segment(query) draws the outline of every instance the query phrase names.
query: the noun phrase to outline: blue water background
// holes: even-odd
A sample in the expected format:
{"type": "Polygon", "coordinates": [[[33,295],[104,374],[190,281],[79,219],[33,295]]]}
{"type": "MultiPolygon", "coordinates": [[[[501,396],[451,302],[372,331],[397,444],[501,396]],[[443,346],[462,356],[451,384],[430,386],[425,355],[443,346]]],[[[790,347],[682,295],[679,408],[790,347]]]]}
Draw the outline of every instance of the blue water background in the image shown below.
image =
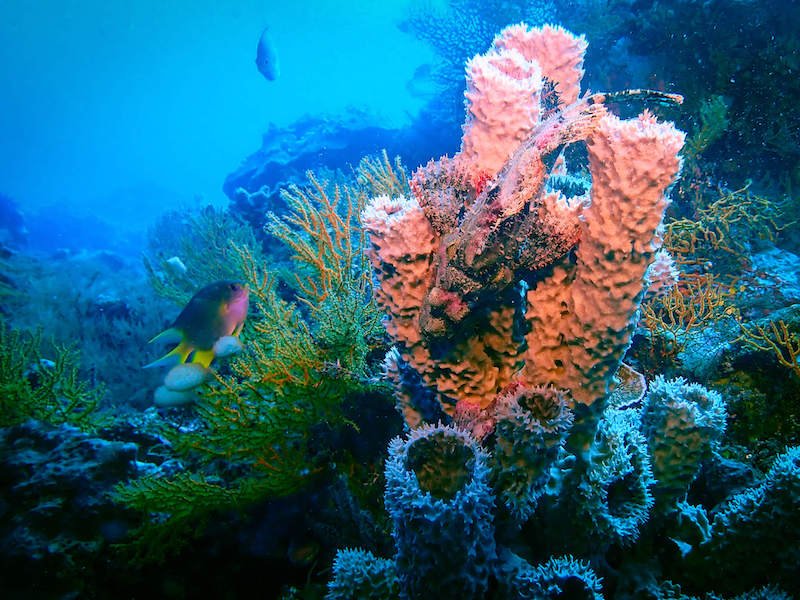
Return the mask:
{"type": "Polygon", "coordinates": [[[163,210],[190,205],[227,205],[221,183],[242,159],[259,147],[262,134],[270,123],[283,126],[305,115],[343,114],[355,105],[377,114],[385,125],[401,125],[420,107],[420,98],[411,95],[405,86],[416,68],[430,58],[428,47],[397,29],[397,21],[405,14],[407,1],[345,3],[333,0],[290,2],[192,0],[124,2],[120,0],[4,0],[0,8],[0,191],[15,200],[31,230],[30,246],[74,245],[76,235],[91,245],[112,245],[129,232],[142,232],[163,210]],[[269,25],[282,64],[278,81],[266,82],[254,64],[257,43],[264,26],[269,25]],[[58,222],[73,221],[68,231],[59,230],[58,222]]]}

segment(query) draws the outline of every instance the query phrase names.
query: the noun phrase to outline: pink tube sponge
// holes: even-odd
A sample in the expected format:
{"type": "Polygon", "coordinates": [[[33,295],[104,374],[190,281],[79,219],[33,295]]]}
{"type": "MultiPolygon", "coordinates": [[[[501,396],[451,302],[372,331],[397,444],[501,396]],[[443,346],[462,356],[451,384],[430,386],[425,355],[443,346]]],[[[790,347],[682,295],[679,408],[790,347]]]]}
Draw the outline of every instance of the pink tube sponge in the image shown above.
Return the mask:
{"type": "Polygon", "coordinates": [[[542,89],[542,73],[537,63],[527,60],[518,52],[512,49],[502,52],[496,50],[475,57],[467,63],[467,88],[465,95],[468,105],[468,117],[464,132],[459,160],[469,165],[469,169],[473,176],[473,184],[480,188],[485,180],[494,177],[520,143],[528,137],[539,119],[539,104],[536,100],[542,89]]]}
{"type": "Polygon", "coordinates": [[[493,178],[515,150],[532,133],[534,128],[543,118],[542,109],[557,99],[559,104],[571,104],[578,100],[580,92],[580,81],[583,75],[583,58],[587,45],[583,36],[577,37],[560,27],[548,26],[530,29],[520,24],[505,28],[495,39],[492,48],[485,54],[476,56],[467,63],[467,89],[465,93],[468,109],[461,149],[458,160],[469,166],[473,183],[479,193],[487,181],[493,178]],[[556,98],[544,98],[546,81],[553,82],[556,98]]]}
{"type": "Polygon", "coordinates": [[[678,154],[684,142],[684,134],[668,123],[659,123],[651,113],[644,111],[637,119],[623,120],[611,115],[600,120],[594,133],[587,140],[592,178],[591,204],[586,211],[586,235],[601,242],[606,250],[643,253],[655,251],[656,231],[668,201],[664,192],[678,174],[681,162],[678,154]],[[624,168],[609,168],[609,165],[624,165],[624,168]]]}
{"type": "MultiPolygon", "coordinates": [[[[413,198],[374,198],[361,215],[371,242],[370,258],[380,283],[375,297],[388,314],[387,331],[397,344],[396,357],[415,370],[421,382],[450,414],[477,414],[476,422],[492,423],[495,399],[512,385],[548,386],[569,390],[573,409],[608,397],[633,330],[646,283],[645,274],[661,242],[659,229],[667,201],[665,192],[679,171],[683,134],[645,111],[638,119],[622,120],[610,114],[605,103],[614,98],[654,97],[680,102],[679,96],[639,91],[579,96],[585,40],[557,27],[530,29],[520,24],[500,32],[488,52],[468,62],[467,115],[460,154],[433,161],[417,170],[410,183],[413,198]],[[591,176],[591,194],[566,198],[557,182],[568,174],[562,148],[581,141],[587,146],[591,176]],[[532,284],[523,302],[522,281],[532,284]]],[[[399,398],[408,418],[414,405],[399,398]]]]}
{"type": "Polygon", "coordinates": [[[580,94],[580,82],[584,74],[583,65],[585,52],[588,44],[584,36],[576,36],[559,26],[546,25],[542,27],[529,29],[522,23],[504,29],[494,40],[494,47],[500,50],[512,49],[520,53],[527,61],[535,61],[541,68],[542,76],[554,82],[560,104],[570,104],[576,101],[580,94]]]}
{"type": "Polygon", "coordinates": [[[527,337],[528,351],[524,379],[530,385],[557,385],[570,390],[576,403],[589,404],[606,396],[611,389],[614,375],[629,344],[635,323],[635,316],[646,288],[645,274],[660,243],[658,231],[668,201],[664,193],[677,174],[681,163],[678,155],[685,135],[669,123],[659,123],[646,110],[638,119],[622,120],[612,115],[604,116],[587,140],[592,181],[591,202],[582,212],[580,243],[575,248],[575,264],[556,268],[553,275],[528,292],[528,319],[532,328],[527,337]]]}
{"type": "Polygon", "coordinates": [[[380,196],[372,200],[362,212],[362,225],[369,234],[371,249],[369,254],[372,266],[379,278],[380,285],[375,292],[377,300],[388,313],[387,330],[391,337],[410,345],[420,341],[419,319],[420,308],[431,286],[433,276],[432,265],[435,250],[438,246],[438,239],[418,202],[412,198],[380,196]]]}

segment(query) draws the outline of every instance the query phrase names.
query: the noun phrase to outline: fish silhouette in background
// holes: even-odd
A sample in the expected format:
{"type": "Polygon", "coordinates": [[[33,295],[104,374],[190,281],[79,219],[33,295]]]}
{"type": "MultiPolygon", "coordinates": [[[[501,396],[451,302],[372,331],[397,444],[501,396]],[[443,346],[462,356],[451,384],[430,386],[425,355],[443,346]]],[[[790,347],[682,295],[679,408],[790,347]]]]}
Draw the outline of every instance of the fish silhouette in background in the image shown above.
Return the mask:
{"type": "Polygon", "coordinates": [[[418,98],[424,101],[428,101],[433,98],[440,97],[442,93],[442,79],[437,73],[433,65],[429,63],[425,63],[416,68],[410,80],[408,80],[405,87],[411,96],[418,98]]]}
{"type": "Polygon", "coordinates": [[[270,35],[270,27],[265,27],[260,37],[257,48],[256,59],[255,61],[259,71],[267,80],[272,81],[276,80],[280,74],[280,68],[278,55],[274,44],[270,35]]]}

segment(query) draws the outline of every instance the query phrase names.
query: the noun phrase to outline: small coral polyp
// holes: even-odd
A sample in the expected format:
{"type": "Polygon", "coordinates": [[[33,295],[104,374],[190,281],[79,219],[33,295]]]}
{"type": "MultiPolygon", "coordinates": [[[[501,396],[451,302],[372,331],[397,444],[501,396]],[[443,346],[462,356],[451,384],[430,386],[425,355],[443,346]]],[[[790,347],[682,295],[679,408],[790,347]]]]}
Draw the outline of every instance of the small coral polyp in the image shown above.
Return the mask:
{"type": "Polygon", "coordinates": [[[456,403],[489,410],[500,393],[517,381],[533,387],[551,385],[570,391],[572,405],[604,401],[614,386],[614,377],[630,341],[646,285],[645,275],[662,241],[658,233],[667,203],[665,192],[679,171],[684,134],[645,111],[637,119],[621,120],[607,111],[605,94],[580,94],[586,40],[557,27],[530,28],[518,25],[503,29],[487,52],[467,63],[467,115],[460,152],[420,167],[411,179],[412,197],[377,197],[367,204],[361,219],[371,241],[370,258],[379,282],[375,297],[388,314],[386,326],[402,359],[415,369],[449,414],[456,403]],[[568,174],[562,151],[575,142],[586,142],[592,183],[588,195],[566,197],[547,181],[568,174]],[[524,281],[535,282],[522,298],[519,288],[524,281]]]}

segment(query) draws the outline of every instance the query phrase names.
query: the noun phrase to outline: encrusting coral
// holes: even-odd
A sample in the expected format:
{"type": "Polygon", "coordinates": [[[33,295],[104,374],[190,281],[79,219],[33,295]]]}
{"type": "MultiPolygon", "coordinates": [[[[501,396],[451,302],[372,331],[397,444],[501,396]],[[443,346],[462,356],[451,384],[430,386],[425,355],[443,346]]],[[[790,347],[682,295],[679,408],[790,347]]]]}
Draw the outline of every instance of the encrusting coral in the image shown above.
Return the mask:
{"type": "MultiPolygon", "coordinates": [[[[196,411],[204,423],[179,443],[203,455],[203,466],[232,462],[236,473],[225,486],[212,470],[165,479],[146,478],[117,490],[118,497],[145,512],[162,496],[166,519],[179,530],[225,506],[232,508],[301,490],[326,473],[348,477],[343,469],[370,471],[373,489],[380,478],[373,464],[359,465],[343,452],[326,452],[320,433],[365,430],[341,409],[345,399],[378,397],[383,388],[369,370],[380,341],[379,307],[387,313],[383,323],[394,345],[383,362],[408,428],[390,443],[385,468],[384,503],[394,543],[394,555],[364,539],[367,549],[343,548],[334,559],[328,598],[494,598],[623,597],[626,590],[680,590],[665,578],[694,583],[716,549],[726,553],[742,539],[769,540],[771,510],[790,520],[797,503],[796,449],[789,449],[763,483],[717,505],[694,498],[698,476],[708,463],[722,464],[719,442],[725,430],[726,409],[721,395],[685,380],[657,378],[647,395],[645,378],[622,364],[646,295],[666,301],[675,285],[674,262],[661,248],[666,193],[680,169],[683,134],[646,111],[627,121],[609,113],[610,100],[646,96],[673,103],[677,96],[641,91],[582,95],[580,85],[586,41],[554,26],[531,29],[519,24],[500,32],[489,51],[467,63],[467,118],[460,152],[419,168],[410,181],[386,160],[362,163],[356,187],[333,187],[310,175],[310,185],[283,190],[290,215],[271,218],[267,229],[294,253],[293,301],[286,302],[254,256],[239,248],[240,266],[253,292],[257,316],[245,332],[246,350],[208,388],[196,411]],[[566,146],[585,145],[591,183],[559,184],[568,177],[566,146]],[[645,556],[655,543],[667,548],[657,556],[645,556]],[[628,575],[640,568],[647,570],[647,582],[628,575]],[[675,578],[683,566],[695,572],[675,578]]],[[[762,582],[751,572],[731,587],[734,594],[762,582]]],[[[789,556],[779,582],[784,584],[793,564],[789,556]]],[[[152,538],[162,544],[169,525],[152,538]]]]}

